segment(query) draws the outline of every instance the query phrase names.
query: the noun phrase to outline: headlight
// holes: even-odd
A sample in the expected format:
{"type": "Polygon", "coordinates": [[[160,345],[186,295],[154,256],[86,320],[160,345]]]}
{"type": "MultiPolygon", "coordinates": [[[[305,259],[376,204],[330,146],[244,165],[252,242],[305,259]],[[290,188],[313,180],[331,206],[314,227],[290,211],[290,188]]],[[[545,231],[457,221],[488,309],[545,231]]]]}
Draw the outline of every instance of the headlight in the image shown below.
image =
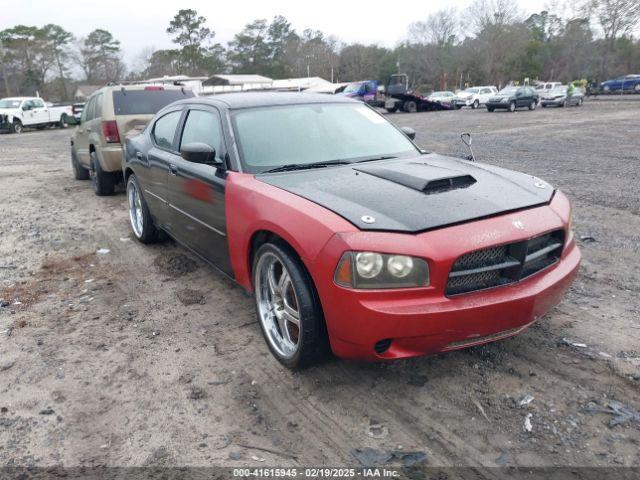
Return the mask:
{"type": "Polygon", "coordinates": [[[363,278],[368,279],[374,278],[381,272],[383,265],[383,260],[382,255],[372,252],[361,252],[356,254],[355,260],[357,273],[363,278]]]}
{"type": "Polygon", "coordinates": [[[425,260],[420,258],[402,255],[394,255],[371,252],[345,252],[339,262],[334,277],[335,283],[345,287],[363,289],[405,288],[429,286],[429,267],[425,260]]]}

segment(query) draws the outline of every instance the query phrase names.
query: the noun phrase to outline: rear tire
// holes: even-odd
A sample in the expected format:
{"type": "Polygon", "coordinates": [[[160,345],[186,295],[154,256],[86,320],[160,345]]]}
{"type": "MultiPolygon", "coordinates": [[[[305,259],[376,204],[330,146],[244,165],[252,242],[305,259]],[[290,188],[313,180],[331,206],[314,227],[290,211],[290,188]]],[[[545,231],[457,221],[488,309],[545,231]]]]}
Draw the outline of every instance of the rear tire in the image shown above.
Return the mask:
{"type": "Polygon", "coordinates": [[[312,279],[291,248],[280,242],[266,243],[259,247],[254,257],[252,270],[257,316],[265,340],[271,352],[280,363],[291,369],[302,368],[319,362],[326,356],[328,349],[327,335],[321,307],[312,279]]]}
{"type": "Polygon", "coordinates": [[[536,109],[537,104],[538,103],[534,100],[528,107],[530,111],[532,111],[536,109]]]}
{"type": "Polygon", "coordinates": [[[142,243],[147,244],[157,242],[159,235],[159,231],[155,226],[151,215],[136,178],[135,174],[131,174],[128,179],[126,188],[130,222],[135,237],[142,243]]]}
{"type": "Polygon", "coordinates": [[[58,124],[61,129],[64,129],[68,127],[69,125],[69,119],[67,115],[65,114],[64,113],[61,117],[60,121],[58,124]]]}
{"type": "Polygon", "coordinates": [[[406,101],[403,106],[405,111],[409,113],[413,113],[417,112],[417,106],[416,102],[412,101],[406,101]]]}
{"type": "Polygon", "coordinates": [[[583,104],[583,100],[584,102],[583,98],[580,98],[577,104],[578,107],[581,107],[583,104]]]}
{"type": "Polygon", "coordinates": [[[387,112],[389,113],[393,113],[397,112],[398,108],[397,105],[396,107],[386,108],[387,112]]]}
{"type": "Polygon", "coordinates": [[[99,196],[108,196],[113,195],[115,187],[115,179],[113,174],[109,172],[104,172],[101,167],[100,163],[97,158],[95,151],[90,153],[90,174],[95,194],[99,196]]]}
{"type": "Polygon", "coordinates": [[[71,159],[72,167],[74,174],[74,178],[77,180],[86,180],[90,179],[90,174],[88,170],[81,166],[77,158],[77,155],[73,147],[71,150],[71,159]]]}
{"type": "Polygon", "coordinates": [[[495,108],[494,110],[494,107],[490,107],[488,106],[486,107],[488,112],[494,112],[495,108]]]}
{"type": "Polygon", "coordinates": [[[11,126],[11,129],[13,133],[17,133],[18,134],[23,133],[24,128],[20,120],[16,119],[15,118],[11,126]]]}

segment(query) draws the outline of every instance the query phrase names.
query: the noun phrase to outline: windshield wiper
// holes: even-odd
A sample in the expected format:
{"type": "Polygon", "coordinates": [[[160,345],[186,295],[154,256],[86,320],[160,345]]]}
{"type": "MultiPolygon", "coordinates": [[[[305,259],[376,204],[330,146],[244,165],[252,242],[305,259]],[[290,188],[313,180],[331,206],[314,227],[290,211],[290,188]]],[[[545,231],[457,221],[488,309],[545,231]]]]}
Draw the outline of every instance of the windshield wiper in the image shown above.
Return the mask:
{"type": "Polygon", "coordinates": [[[343,165],[351,163],[344,160],[331,160],[327,161],[316,162],[304,164],[288,164],[264,171],[261,173],[272,173],[289,171],[310,169],[317,168],[322,168],[334,165],[343,165]]]}
{"type": "Polygon", "coordinates": [[[366,158],[359,160],[353,163],[361,163],[373,161],[382,160],[392,159],[397,158],[396,156],[388,155],[385,155],[381,156],[366,158]]]}

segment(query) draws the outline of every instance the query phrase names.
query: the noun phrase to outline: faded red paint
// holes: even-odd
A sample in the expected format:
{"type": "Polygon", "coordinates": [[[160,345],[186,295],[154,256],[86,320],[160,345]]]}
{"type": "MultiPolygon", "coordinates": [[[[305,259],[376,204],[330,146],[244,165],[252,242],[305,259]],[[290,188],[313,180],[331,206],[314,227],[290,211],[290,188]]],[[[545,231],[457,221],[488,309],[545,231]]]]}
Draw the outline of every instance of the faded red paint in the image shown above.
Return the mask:
{"type": "Polygon", "coordinates": [[[313,279],[320,298],[333,351],[338,357],[363,359],[400,358],[440,352],[495,340],[520,333],[558,303],[579,269],[580,253],[570,231],[560,260],[556,265],[515,284],[449,298],[443,294],[450,269],[456,258],[470,251],[529,238],[561,228],[568,230],[570,203],[560,191],[556,193],[550,205],[418,234],[363,232],[337,215],[306,199],[259,181],[252,175],[229,172],[226,189],[226,216],[231,262],[236,280],[248,290],[252,290],[249,255],[251,238],[260,230],[271,231],[284,239],[296,250],[313,279]],[[400,253],[425,258],[430,265],[431,282],[429,287],[391,290],[354,290],[337,286],[332,279],[341,254],[348,250],[368,250],[390,253],[400,253]],[[394,339],[391,348],[381,356],[373,352],[375,342],[388,338],[394,339]],[[523,223],[524,230],[514,228],[516,219],[523,223]],[[465,342],[462,346],[450,345],[455,342],[465,342]]]}

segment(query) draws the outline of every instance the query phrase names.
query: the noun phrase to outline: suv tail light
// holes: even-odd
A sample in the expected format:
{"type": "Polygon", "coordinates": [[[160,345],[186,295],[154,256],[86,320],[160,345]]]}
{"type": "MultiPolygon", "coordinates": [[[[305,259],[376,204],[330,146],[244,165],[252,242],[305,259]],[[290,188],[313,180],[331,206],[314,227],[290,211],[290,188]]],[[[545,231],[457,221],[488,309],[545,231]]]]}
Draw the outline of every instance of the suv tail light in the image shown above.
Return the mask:
{"type": "Polygon", "coordinates": [[[120,139],[116,121],[103,121],[102,124],[102,129],[105,140],[108,143],[119,143],[120,139]]]}

